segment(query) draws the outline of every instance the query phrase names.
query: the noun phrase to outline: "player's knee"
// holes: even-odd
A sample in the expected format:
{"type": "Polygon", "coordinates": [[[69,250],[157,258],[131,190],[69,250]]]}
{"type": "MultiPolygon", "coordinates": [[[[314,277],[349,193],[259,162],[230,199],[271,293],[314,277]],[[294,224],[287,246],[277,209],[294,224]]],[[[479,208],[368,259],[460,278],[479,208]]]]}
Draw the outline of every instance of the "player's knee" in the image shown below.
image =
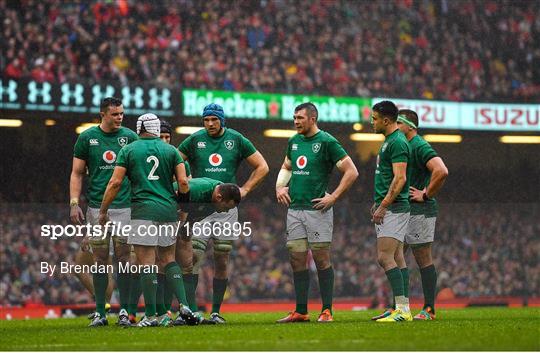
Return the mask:
{"type": "Polygon", "coordinates": [[[199,250],[203,252],[205,252],[207,247],[207,241],[204,241],[196,238],[192,240],[192,245],[194,252],[197,250],[199,250]]]}
{"type": "Polygon", "coordinates": [[[192,273],[194,274],[198,274],[204,260],[204,257],[205,251],[194,247],[193,250],[192,273]]]}
{"type": "Polygon", "coordinates": [[[286,246],[290,253],[303,253],[308,251],[308,243],[307,239],[303,238],[305,239],[299,239],[291,240],[287,241],[286,246]]]}
{"type": "Polygon", "coordinates": [[[219,253],[227,255],[231,252],[233,247],[232,245],[232,241],[215,240],[213,246],[214,244],[214,253],[219,253]]]}
{"type": "Polygon", "coordinates": [[[391,261],[391,257],[387,253],[383,252],[378,252],[377,257],[377,261],[381,267],[386,268],[388,263],[391,261]]]}
{"type": "Polygon", "coordinates": [[[309,246],[312,251],[314,261],[316,266],[318,270],[323,270],[328,268],[331,266],[330,255],[330,242],[323,243],[310,243],[309,246]]]}

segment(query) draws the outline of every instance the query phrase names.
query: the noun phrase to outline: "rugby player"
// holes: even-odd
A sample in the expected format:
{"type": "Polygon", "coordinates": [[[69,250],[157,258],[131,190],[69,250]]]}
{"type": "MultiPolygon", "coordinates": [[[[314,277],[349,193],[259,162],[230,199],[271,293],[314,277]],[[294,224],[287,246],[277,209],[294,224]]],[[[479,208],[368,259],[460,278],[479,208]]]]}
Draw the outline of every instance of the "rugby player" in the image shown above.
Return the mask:
{"type": "MultiPolygon", "coordinates": [[[[72,222],[82,224],[85,218],[79,204],[84,176],[88,170],[88,187],[86,195],[88,202],[88,208],[86,214],[86,221],[93,225],[98,223],[98,213],[107,183],[111,176],[120,149],[138,138],[132,130],[121,126],[124,115],[124,109],[121,100],[113,97],[107,97],[101,101],[100,108],[101,121],[99,125],[85,130],[78,138],[74,148],[73,162],[70,180],[70,217],[72,222]]],[[[111,297],[106,295],[109,284],[109,274],[96,273],[92,275],[93,288],[96,305],[96,314],[92,316],[91,327],[108,325],[106,315],[106,299],[111,297]]],[[[130,198],[131,188],[127,180],[120,185],[118,196],[110,206],[111,210],[110,215],[111,219],[118,224],[128,225],[130,221],[130,198]]],[[[109,233],[106,237],[91,237],[88,241],[92,251],[93,261],[100,265],[106,265],[110,262],[109,253],[111,238],[109,233]]],[[[127,313],[129,297],[129,274],[118,274],[117,281],[121,309],[118,318],[118,324],[126,326],[129,322],[127,313]]],[[[114,247],[114,258],[117,263],[124,263],[128,261],[130,250],[125,238],[112,236],[114,247]]],[[[86,250],[86,239],[80,250],[86,250]]]]}
{"type": "Polygon", "coordinates": [[[378,318],[376,322],[389,322],[412,321],[408,298],[408,272],[403,254],[403,244],[407,230],[410,215],[408,170],[410,170],[410,162],[411,148],[405,136],[399,129],[397,125],[398,109],[392,101],[383,101],[374,105],[372,109],[372,121],[375,132],[383,134],[385,139],[378,153],[375,175],[375,202],[372,208],[372,221],[375,225],[377,237],[377,257],[379,265],[383,268],[391,286],[396,309],[389,315],[385,317],[378,318]]]}
{"type": "Polygon", "coordinates": [[[294,123],[298,133],[289,139],[286,156],[276,181],[276,194],[278,202],[288,207],[287,220],[287,242],[293,274],[296,297],[296,308],[285,317],[276,322],[285,323],[309,321],[307,304],[309,289],[309,271],[307,267],[308,250],[311,250],[317,270],[322,301],[322,309],[317,322],[333,322],[332,302],[333,298],[334,272],[330,257],[330,250],[333,232],[333,206],[358,177],[358,172],[353,162],[341,145],[332,135],[319,129],[317,125],[318,113],[316,106],[312,103],[303,103],[296,107],[294,113],[294,123]],[[343,174],[338,187],[331,193],[327,192],[328,182],[334,166],[343,174]]]}
{"type": "MultiPolygon", "coordinates": [[[[245,160],[252,169],[252,173],[248,179],[240,188],[241,197],[243,198],[257,186],[268,173],[269,169],[265,160],[250,141],[237,131],[225,127],[225,113],[220,105],[212,103],[204,107],[202,116],[204,129],[191,135],[182,142],[178,148],[182,157],[190,163],[193,178],[207,177],[226,183],[236,183],[236,173],[241,162],[245,160]]],[[[230,237],[227,238],[213,234],[209,237],[204,236],[192,237],[193,257],[193,271],[191,275],[185,275],[185,282],[187,294],[192,304],[192,309],[196,308],[195,296],[198,280],[198,273],[202,263],[209,239],[213,240],[214,259],[213,299],[210,320],[221,324],[227,321],[219,314],[228,282],[228,264],[233,242],[230,237]]],[[[228,227],[238,224],[238,209],[234,207],[226,212],[215,212],[201,221],[201,226],[205,223],[229,223],[228,227]]]]}

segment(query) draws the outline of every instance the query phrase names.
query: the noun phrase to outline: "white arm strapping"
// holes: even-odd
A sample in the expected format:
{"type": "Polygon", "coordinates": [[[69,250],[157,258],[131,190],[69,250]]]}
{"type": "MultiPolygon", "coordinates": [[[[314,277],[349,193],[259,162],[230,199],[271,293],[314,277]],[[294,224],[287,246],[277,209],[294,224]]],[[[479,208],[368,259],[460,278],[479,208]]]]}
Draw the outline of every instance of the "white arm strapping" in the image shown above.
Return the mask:
{"type": "Polygon", "coordinates": [[[292,172],[293,171],[282,168],[279,173],[277,179],[276,184],[276,188],[282,187],[286,187],[292,175],[292,172]]]}

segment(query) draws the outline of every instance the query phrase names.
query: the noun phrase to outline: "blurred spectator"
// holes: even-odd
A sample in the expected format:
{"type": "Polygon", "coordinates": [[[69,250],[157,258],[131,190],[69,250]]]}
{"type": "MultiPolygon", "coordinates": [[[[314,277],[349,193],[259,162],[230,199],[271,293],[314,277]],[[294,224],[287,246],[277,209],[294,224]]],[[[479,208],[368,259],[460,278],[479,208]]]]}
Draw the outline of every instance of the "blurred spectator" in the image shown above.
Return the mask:
{"type": "Polygon", "coordinates": [[[182,87],[355,96],[381,96],[469,101],[505,101],[538,102],[540,96],[540,2],[527,0],[415,1],[312,1],[299,8],[297,1],[287,0],[196,1],[176,0],[161,2],[98,1],[65,3],[53,0],[16,2],[0,1],[0,20],[3,24],[3,40],[0,44],[0,71],[9,77],[56,81],[101,81],[140,82],[182,87]],[[45,60],[51,53],[56,57],[54,61],[45,60]],[[25,58],[31,67],[15,58],[25,58]]]}

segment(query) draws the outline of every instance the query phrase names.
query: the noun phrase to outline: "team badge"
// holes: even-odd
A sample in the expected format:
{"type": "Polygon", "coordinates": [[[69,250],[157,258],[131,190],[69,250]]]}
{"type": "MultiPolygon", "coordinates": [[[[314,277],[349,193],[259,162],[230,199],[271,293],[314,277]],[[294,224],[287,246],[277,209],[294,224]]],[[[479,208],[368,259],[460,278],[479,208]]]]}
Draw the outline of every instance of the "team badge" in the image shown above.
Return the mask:
{"type": "Polygon", "coordinates": [[[220,165],[221,165],[222,161],[222,157],[221,155],[217,153],[214,153],[209,156],[209,162],[212,166],[216,167],[220,165]]]}
{"type": "Polygon", "coordinates": [[[228,140],[224,141],[224,143],[225,147],[229,150],[232,150],[234,147],[234,140],[228,140]]]}
{"type": "Polygon", "coordinates": [[[316,143],[312,144],[312,150],[314,153],[318,153],[320,151],[321,147],[321,143],[316,143]]]}
{"type": "Polygon", "coordinates": [[[119,137],[117,140],[120,146],[122,147],[126,145],[128,141],[128,138],[126,137],[119,137]]]}
{"type": "Polygon", "coordinates": [[[111,164],[115,162],[116,158],[116,154],[114,151],[108,150],[104,152],[102,156],[103,159],[106,163],[111,164]]]}
{"type": "Polygon", "coordinates": [[[307,157],[302,155],[303,156],[299,156],[296,161],[296,166],[300,169],[304,169],[306,167],[307,163],[308,162],[307,157]]]}

